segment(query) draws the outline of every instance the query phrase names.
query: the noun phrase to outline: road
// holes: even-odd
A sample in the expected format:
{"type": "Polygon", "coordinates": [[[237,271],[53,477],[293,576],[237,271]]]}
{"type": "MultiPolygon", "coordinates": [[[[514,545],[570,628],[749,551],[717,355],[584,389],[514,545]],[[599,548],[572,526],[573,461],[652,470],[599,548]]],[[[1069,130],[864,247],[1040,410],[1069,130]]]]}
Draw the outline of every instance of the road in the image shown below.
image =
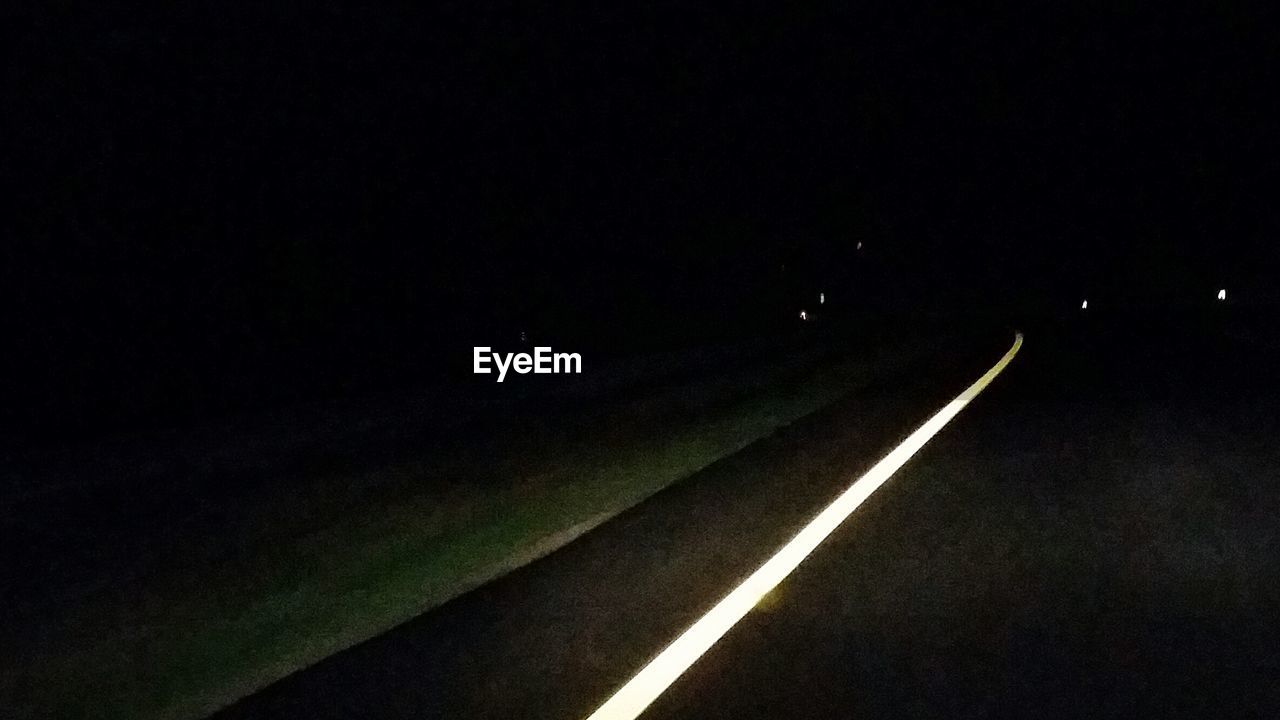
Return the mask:
{"type": "MultiPolygon", "coordinates": [[[[1027,328],[1026,344],[1014,363],[648,708],[644,718],[1091,716],[1272,717],[1280,707],[1280,632],[1280,486],[1279,412],[1268,377],[1276,354],[1225,336],[1215,328],[1081,322],[1027,328]]],[[[220,714],[219,718],[585,718],[652,657],[762,563],[867,468],[1001,356],[1012,337],[982,336],[895,375],[680,483],[537,563],[254,695],[220,714]]]]}

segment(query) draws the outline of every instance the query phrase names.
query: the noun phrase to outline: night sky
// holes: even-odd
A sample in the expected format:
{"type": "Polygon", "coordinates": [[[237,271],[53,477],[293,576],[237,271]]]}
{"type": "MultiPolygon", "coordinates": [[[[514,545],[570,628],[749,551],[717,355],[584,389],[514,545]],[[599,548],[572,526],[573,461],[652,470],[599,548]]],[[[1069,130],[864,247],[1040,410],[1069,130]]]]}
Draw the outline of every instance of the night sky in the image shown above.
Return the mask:
{"type": "Polygon", "coordinates": [[[1241,302],[1272,303],[1278,255],[1276,18],[1274,12],[1146,8],[1135,2],[988,9],[740,3],[723,12],[666,4],[318,3],[172,3],[152,13],[60,4],[0,11],[3,108],[0,112],[5,425],[8,435],[178,424],[258,406],[372,389],[457,381],[474,344],[500,345],[523,329],[566,348],[622,353],[762,331],[791,319],[799,298],[823,287],[846,303],[909,316],[930,307],[976,302],[1021,313],[1091,294],[1119,303],[1182,303],[1225,284],[1241,302]]]}

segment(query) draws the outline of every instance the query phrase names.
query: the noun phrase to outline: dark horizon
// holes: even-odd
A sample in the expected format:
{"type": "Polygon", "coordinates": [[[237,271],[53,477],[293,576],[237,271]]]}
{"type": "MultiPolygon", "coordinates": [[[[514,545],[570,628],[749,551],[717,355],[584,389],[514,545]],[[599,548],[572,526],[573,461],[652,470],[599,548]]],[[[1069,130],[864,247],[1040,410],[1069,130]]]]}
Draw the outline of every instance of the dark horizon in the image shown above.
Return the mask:
{"type": "Polygon", "coordinates": [[[1280,215],[1267,190],[1275,185],[1277,101],[1266,71],[1274,20],[1225,9],[1139,11],[1136,5],[1079,9],[1005,8],[972,14],[953,9],[750,8],[724,15],[677,5],[531,12],[512,6],[226,8],[192,3],[146,14],[72,7],[5,11],[4,142],[6,341],[6,424],[14,432],[130,424],[185,422],[249,407],[461,377],[456,373],[473,344],[501,344],[522,330],[615,354],[784,328],[806,296],[826,288],[844,311],[912,316],[934,306],[982,306],[1019,314],[1093,294],[1113,305],[1179,305],[1228,285],[1235,303],[1274,306],[1280,215]]]}

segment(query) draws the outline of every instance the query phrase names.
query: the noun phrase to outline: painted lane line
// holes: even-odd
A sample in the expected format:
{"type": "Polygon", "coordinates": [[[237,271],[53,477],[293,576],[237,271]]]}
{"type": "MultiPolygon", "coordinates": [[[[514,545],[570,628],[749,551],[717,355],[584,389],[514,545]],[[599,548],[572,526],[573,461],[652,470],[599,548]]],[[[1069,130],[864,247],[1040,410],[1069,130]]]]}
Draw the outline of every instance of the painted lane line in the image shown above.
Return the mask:
{"type": "Polygon", "coordinates": [[[1001,359],[976,381],[907,437],[904,441],[861,476],[768,560],[650,661],[589,716],[586,720],[634,720],[682,674],[791,572],[867,498],[994,380],[1013,359],[1022,346],[1023,336],[1017,333],[1013,344],[1001,359]]]}

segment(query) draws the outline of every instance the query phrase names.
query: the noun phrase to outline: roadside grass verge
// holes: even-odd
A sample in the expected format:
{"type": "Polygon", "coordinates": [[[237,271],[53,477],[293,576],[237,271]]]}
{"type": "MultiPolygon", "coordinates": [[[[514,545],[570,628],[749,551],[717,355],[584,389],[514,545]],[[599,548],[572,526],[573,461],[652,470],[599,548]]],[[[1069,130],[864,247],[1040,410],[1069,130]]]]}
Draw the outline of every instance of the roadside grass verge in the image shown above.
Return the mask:
{"type": "Polygon", "coordinates": [[[200,538],[176,540],[186,562],[85,603],[42,635],[38,648],[2,662],[4,696],[16,699],[17,717],[187,719],[201,717],[288,674],[389,629],[548,552],[665,487],[863,385],[885,359],[808,357],[780,363],[732,378],[705,378],[611,407],[572,427],[496,427],[483,439],[360,477],[335,477],[307,485],[306,490],[247,505],[226,527],[241,538],[239,551],[229,556],[205,551],[200,538]]]}

